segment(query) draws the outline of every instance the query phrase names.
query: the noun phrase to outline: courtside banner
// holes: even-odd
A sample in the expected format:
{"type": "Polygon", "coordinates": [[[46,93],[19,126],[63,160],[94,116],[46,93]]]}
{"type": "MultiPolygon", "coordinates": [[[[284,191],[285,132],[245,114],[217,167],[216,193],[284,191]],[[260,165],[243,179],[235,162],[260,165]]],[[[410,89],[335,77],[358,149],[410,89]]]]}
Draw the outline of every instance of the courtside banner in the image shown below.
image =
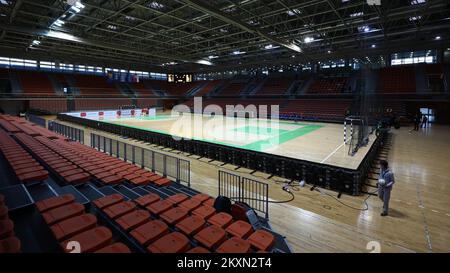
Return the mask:
{"type": "Polygon", "coordinates": [[[125,110],[121,110],[121,116],[124,117],[131,117],[132,115],[132,111],[131,109],[127,109],[125,110]]]}
{"type": "Polygon", "coordinates": [[[115,118],[117,114],[117,112],[115,111],[104,111],[104,118],[115,118]]]}
{"type": "MultiPolygon", "coordinates": [[[[108,119],[117,118],[118,116],[118,111],[116,110],[109,110],[107,111],[101,110],[97,111],[85,111],[75,112],[61,113],[63,114],[75,117],[80,117],[90,119],[96,119],[103,118],[108,119]]],[[[142,115],[143,111],[142,109],[128,109],[124,110],[120,110],[120,117],[126,117],[124,118],[135,117],[139,117],[142,115]]],[[[149,116],[156,116],[156,108],[152,108],[148,110],[149,112],[149,116]]]]}

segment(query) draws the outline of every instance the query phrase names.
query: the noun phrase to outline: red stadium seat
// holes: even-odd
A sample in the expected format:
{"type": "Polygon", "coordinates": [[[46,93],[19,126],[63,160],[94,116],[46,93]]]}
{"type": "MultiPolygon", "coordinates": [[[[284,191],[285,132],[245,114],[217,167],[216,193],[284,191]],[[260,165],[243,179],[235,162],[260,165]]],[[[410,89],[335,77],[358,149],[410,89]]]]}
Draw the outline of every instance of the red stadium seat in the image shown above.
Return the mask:
{"type": "Polygon", "coordinates": [[[149,182],[153,182],[158,179],[155,178],[161,179],[160,178],[160,176],[152,172],[148,171],[147,171],[144,173],[140,174],[140,175],[145,177],[149,179],[151,181],[149,182]]]}
{"type": "Polygon", "coordinates": [[[7,219],[3,220],[0,220],[0,239],[4,239],[10,237],[12,237],[14,234],[14,224],[11,220],[7,219]]]}
{"type": "Polygon", "coordinates": [[[226,232],[222,228],[212,225],[203,229],[194,236],[194,239],[200,243],[201,244],[209,249],[214,249],[224,241],[225,241],[226,237],[226,232]]]}
{"type": "Polygon", "coordinates": [[[136,204],[132,202],[128,201],[124,201],[111,206],[105,208],[103,211],[109,217],[113,219],[120,217],[136,209],[136,204]]]}
{"type": "Polygon", "coordinates": [[[275,243],[275,237],[270,232],[263,230],[258,230],[251,234],[250,236],[247,240],[250,244],[258,250],[261,250],[266,251],[273,247],[275,243]]]}
{"type": "Polygon", "coordinates": [[[70,166],[71,164],[64,162],[60,162],[62,163],[59,163],[51,165],[49,164],[53,169],[60,168],[66,166],[70,166]]]}
{"type": "Polygon", "coordinates": [[[165,200],[161,200],[156,202],[155,202],[146,207],[146,209],[153,213],[153,214],[158,215],[172,208],[173,207],[172,203],[165,200]]]}
{"type": "Polygon", "coordinates": [[[245,238],[249,236],[253,231],[252,226],[248,223],[244,221],[240,220],[237,221],[229,225],[226,229],[226,231],[230,234],[239,238],[245,238]]]}
{"type": "Polygon", "coordinates": [[[109,206],[122,202],[124,199],[122,195],[118,194],[113,194],[111,195],[105,196],[98,199],[94,201],[93,202],[95,206],[101,209],[103,209],[109,206]]]}
{"type": "Polygon", "coordinates": [[[173,232],[166,235],[156,241],[150,245],[147,249],[152,253],[183,253],[189,250],[190,246],[189,244],[189,240],[186,236],[181,233],[177,232],[173,232]]]}
{"type": "Polygon", "coordinates": [[[178,207],[176,207],[164,212],[159,215],[161,219],[162,219],[169,224],[173,225],[185,218],[187,217],[188,213],[188,211],[178,207]]]}
{"type": "Polygon", "coordinates": [[[124,172],[118,173],[118,175],[124,175],[123,178],[129,181],[134,180],[132,179],[136,179],[140,177],[138,174],[133,173],[125,175],[124,174],[125,172],[129,173],[131,171],[126,171],[124,172]]]}
{"type": "Polygon", "coordinates": [[[10,237],[0,241],[0,253],[19,253],[21,249],[21,243],[19,239],[15,237],[10,237]]]}
{"type": "Polygon", "coordinates": [[[130,180],[131,183],[138,186],[146,185],[150,183],[150,180],[148,178],[141,176],[136,177],[138,178],[134,178],[130,180]]]}
{"type": "Polygon", "coordinates": [[[123,182],[123,178],[122,178],[119,176],[115,175],[111,175],[111,172],[110,175],[99,180],[103,183],[109,185],[119,184],[119,183],[123,182]]]}
{"type": "Polygon", "coordinates": [[[163,178],[162,176],[156,174],[151,176],[146,176],[149,178],[150,182],[154,183],[156,181],[163,178]]]}
{"type": "Polygon", "coordinates": [[[166,200],[174,205],[176,205],[188,199],[188,197],[187,195],[182,193],[178,193],[178,194],[173,195],[167,198],[166,200]]]}
{"type": "Polygon", "coordinates": [[[146,245],[156,240],[169,233],[169,229],[166,223],[163,222],[159,220],[155,220],[146,223],[138,227],[130,232],[130,235],[135,239],[142,245],[146,245]]]}
{"type": "Polygon", "coordinates": [[[131,253],[130,249],[124,244],[122,243],[115,243],[98,250],[94,252],[97,253],[131,253]]]}
{"type": "Polygon", "coordinates": [[[178,206],[190,212],[195,209],[201,206],[201,202],[195,199],[188,199],[188,200],[181,202],[183,203],[178,204],[178,206]]]}
{"type": "Polygon", "coordinates": [[[169,186],[172,182],[172,181],[166,178],[161,178],[155,181],[152,182],[157,185],[162,187],[163,186],[169,186]]]}
{"type": "Polygon", "coordinates": [[[38,181],[42,181],[48,178],[48,172],[45,170],[41,170],[39,171],[33,172],[20,175],[17,176],[20,181],[25,183],[38,181]]]}
{"type": "Polygon", "coordinates": [[[88,171],[90,172],[89,173],[97,178],[102,177],[104,177],[106,175],[112,175],[112,173],[107,171],[102,168],[97,168],[93,170],[88,171]]]}
{"type": "Polygon", "coordinates": [[[210,198],[212,198],[208,195],[203,193],[198,193],[200,194],[197,194],[193,196],[192,195],[192,199],[199,200],[197,201],[203,202],[209,199],[210,198]]]}
{"type": "Polygon", "coordinates": [[[97,180],[102,180],[102,179],[113,175],[115,175],[111,173],[111,172],[103,170],[103,172],[99,173],[97,173],[93,174],[95,178],[99,179],[97,180]]]}
{"type": "Polygon", "coordinates": [[[200,217],[204,219],[206,219],[210,217],[215,214],[215,210],[213,207],[209,206],[202,205],[202,206],[192,211],[192,214],[200,217]]]}
{"type": "Polygon", "coordinates": [[[142,210],[135,210],[131,212],[120,217],[120,218],[116,219],[117,224],[121,226],[124,230],[130,230],[135,228],[141,225],[150,220],[150,214],[148,211],[142,210]]]}
{"type": "Polygon", "coordinates": [[[211,252],[206,249],[202,247],[195,247],[185,253],[194,253],[198,254],[209,253],[211,252]]]}
{"type": "Polygon", "coordinates": [[[22,159],[24,160],[9,161],[10,164],[13,169],[31,168],[32,167],[40,166],[40,164],[36,162],[29,161],[33,159],[22,159]]]}
{"type": "Polygon", "coordinates": [[[112,233],[108,228],[104,227],[97,227],[90,230],[84,232],[72,237],[63,243],[62,242],[62,247],[65,252],[71,252],[73,249],[68,249],[68,243],[72,241],[78,242],[80,245],[80,249],[81,253],[87,253],[94,252],[109,245],[112,240],[112,233]]]}
{"type": "Polygon", "coordinates": [[[58,196],[57,196],[46,199],[35,203],[36,206],[39,212],[43,212],[65,205],[72,203],[75,201],[75,197],[71,194],[66,194],[58,196]]]}
{"type": "Polygon", "coordinates": [[[214,207],[215,200],[214,198],[210,198],[208,199],[201,204],[208,206],[213,207],[214,207]]]}
{"type": "Polygon", "coordinates": [[[234,237],[230,239],[221,244],[217,249],[216,252],[221,253],[246,253],[250,252],[250,247],[251,249],[250,243],[242,239],[237,237],[234,237]]]}
{"type": "Polygon", "coordinates": [[[124,169],[122,166],[118,171],[114,170],[111,170],[111,172],[115,172],[117,175],[121,176],[125,179],[127,180],[131,180],[131,179],[139,177],[139,174],[137,174],[131,170],[127,169],[124,169]]]}
{"type": "Polygon", "coordinates": [[[106,170],[108,171],[111,171],[118,168],[123,167],[118,165],[120,164],[115,164],[113,165],[109,165],[105,167],[102,168],[106,170]]]}
{"type": "Polygon", "coordinates": [[[27,167],[29,168],[16,169],[15,171],[16,175],[21,175],[29,173],[34,173],[45,169],[42,166],[38,165],[39,166],[27,167]]]}
{"type": "Polygon", "coordinates": [[[206,223],[204,219],[200,217],[196,216],[190,216],[177,223],[175,227],[182,232],[187,235],[190,236],[197,233],[201,230],[202,230],[206,223]]]}
{"type": "Polygon", "coordinates": [[[84,183],[90,180],[90,175],[86,173],[78,173],[76,174],[65,177],[62,177],[70,184],[79,184],[84,183]]]}
{"type": "Polygon", "coordinates": [[[149,193],[134,200],[137,204],[143,207],[145,207],[151,204],[160,200],[160,196],[154,193],[149,193]]]}
{"type": "Polygon", "coordinates": [[[58,207],[43,213],[42,215],[45,221],[48,225],[52,225],[56,223],[67,219],[76,216],[83,214],[84,210],[84,206],[80,204],[76,203],[71,203],[66,205],[58,207]]]}
{"type": "Polygon", "coordinates": [[[133,172],[139,175],[142,175],[147,173],[150,172],[145,169],[140,169],[140,170],[133,172]]]}
{"type": "Polygon", "coordinates": [[[76,165],[70,164],[71,165],[67,165],[63,167],[53,169],[58,173],[61,173],[71,170],[77,169],[78,167],[76,165]]]}
{"type": "Polygon", "coordinates": [[[94,215],[90,214],[84,214],[82,215],[73,217],[66,220],[60,222],[50,227],[56,239],[59,241],[67,239],[67,238],[91,229],[95,227],[97,223],[97,219],[94,215]]]}
{"type": "Polygon", "coordinates": [[[224,228],[233,222],[233,217],[229,214],[224,212],[220,212],[210,217],[207,221],[209,223],[213,225],[215,225],[219,227],[224,228]]]}

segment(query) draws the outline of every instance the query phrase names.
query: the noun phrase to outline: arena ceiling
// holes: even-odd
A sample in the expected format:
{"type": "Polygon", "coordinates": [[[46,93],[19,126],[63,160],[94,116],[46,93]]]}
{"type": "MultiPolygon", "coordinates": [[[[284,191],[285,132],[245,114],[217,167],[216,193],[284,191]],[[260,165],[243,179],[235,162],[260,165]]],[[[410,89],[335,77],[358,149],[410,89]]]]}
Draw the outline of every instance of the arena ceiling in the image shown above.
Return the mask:
{"type": "Polygon", "coordinates": [[[448,47],[450,39],[450,3],[445,0],[381,0],[381,5],[377,5],[378,0],[172,0],[81,0],[81,5],[64,0],[0,0],[0,55],[39,59],[126,67],[156,71],[188,71],[193,72],[214,71],[282,64],[302,63],[337,58],[379,55],[404,50],[417,50],[448,47]]]}

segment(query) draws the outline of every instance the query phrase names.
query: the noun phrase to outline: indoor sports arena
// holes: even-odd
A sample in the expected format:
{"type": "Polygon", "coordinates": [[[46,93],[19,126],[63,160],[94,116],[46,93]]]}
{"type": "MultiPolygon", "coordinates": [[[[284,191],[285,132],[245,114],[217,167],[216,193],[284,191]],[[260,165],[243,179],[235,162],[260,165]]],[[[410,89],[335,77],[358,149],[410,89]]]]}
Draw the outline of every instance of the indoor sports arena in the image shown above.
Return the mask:
{"type": "MultiPolygon", "coordinates": [[[[279,266],[277,259],[303,253],[442,253],[450,250],[450,2],[442,0],[177,0],[0,0],[0,260],[5,253],[68,253],[144,253],[150,260],[155,253],[177,254],[181,257],[240,257],[264,257],[261,267],[279,266]]],[[[175,267],[189,267],[190,260],[178,265],[170,262],[175,267]]]]}

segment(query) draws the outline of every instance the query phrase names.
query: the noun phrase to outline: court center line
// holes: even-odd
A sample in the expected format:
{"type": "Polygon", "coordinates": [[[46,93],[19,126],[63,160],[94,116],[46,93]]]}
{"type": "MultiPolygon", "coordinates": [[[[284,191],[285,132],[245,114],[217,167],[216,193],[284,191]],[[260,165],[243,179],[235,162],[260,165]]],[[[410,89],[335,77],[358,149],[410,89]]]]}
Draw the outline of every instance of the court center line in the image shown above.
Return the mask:
{"type": "Polygon", "coordinates": [[[345,145],[345,142],[344,142],[339,146],[324,159],[319,163],[323,163],[327,160],[333,155],[341,148],[345,145]]]}

